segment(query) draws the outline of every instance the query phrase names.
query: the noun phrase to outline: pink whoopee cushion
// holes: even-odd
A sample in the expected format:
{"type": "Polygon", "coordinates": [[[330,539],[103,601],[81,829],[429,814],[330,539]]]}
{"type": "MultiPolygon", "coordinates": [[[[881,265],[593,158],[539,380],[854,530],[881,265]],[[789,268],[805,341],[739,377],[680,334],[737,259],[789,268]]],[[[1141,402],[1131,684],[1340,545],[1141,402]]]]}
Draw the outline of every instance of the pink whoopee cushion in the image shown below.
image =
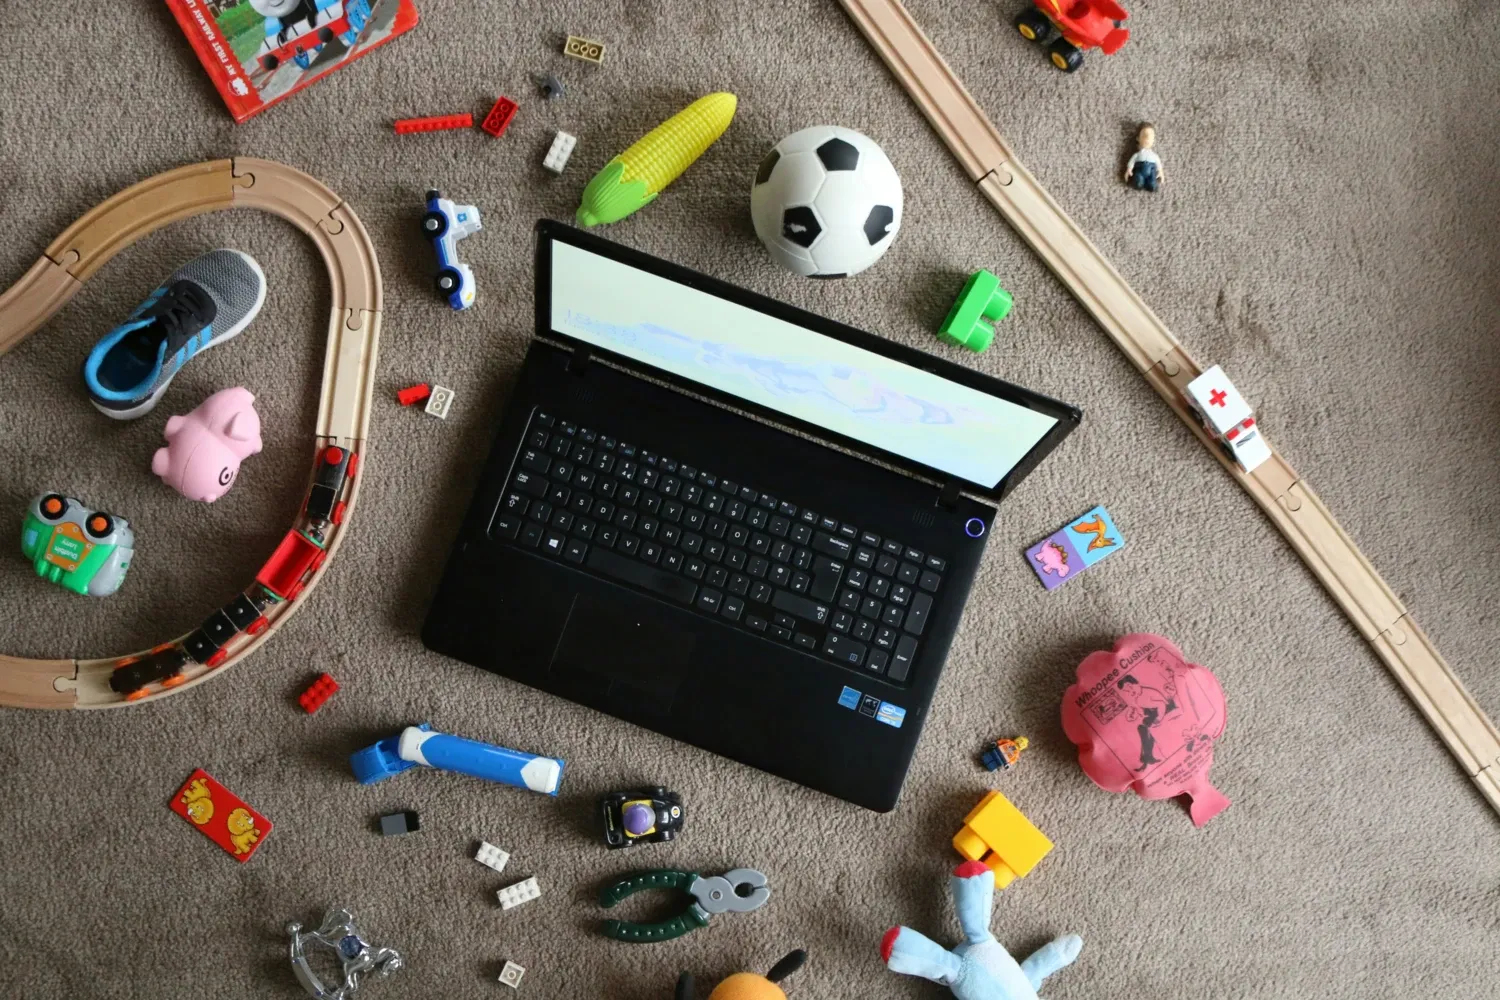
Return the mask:
{"type": "Polygon", "coordinates": [[[1069,687],[1062,702],[1062,724],[1067,737],[1078,746],[1080,767],[1098,786],[1114,793],[1131,788],[1144,799],[1163,799],[1186,794],[1190,799],[1190,817],[1195,826],[1202,826],[1231,803],[1208,779],[1215,745],[1226,726],[1226,702],[1215,674],[1203,666],[1187,662],[1173,642],[1159,635],[1139,633],[1120,637],[1111,650],[1093,652],[1078,665],[1075,684],[1069,687]]]}

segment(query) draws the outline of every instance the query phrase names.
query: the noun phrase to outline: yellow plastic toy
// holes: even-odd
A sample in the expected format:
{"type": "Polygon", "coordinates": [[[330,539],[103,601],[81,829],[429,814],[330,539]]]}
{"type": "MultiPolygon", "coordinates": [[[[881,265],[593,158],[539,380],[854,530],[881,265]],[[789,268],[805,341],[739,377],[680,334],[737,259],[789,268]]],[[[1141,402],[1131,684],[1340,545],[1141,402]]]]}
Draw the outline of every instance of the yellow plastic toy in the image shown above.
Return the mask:
{"type": "Polygon", "coordinates": [[[966,859],[983,863],[995,872],[997,888],[1004,888],[1017,878],[1026,876],[1053,847],[1053,843],[998,791],[990,791],[965,818],[963,827],[953,838],[954,848],[966,859]]]}
{"type": "Polygon", "coordinates": [[[618,221],[646,206],[719,138],[730,124],[737,106],[734,94],[719,92],[702,97],[654,129],[606,165],[586,186],[575,218],[585,227],[618,221]]]}

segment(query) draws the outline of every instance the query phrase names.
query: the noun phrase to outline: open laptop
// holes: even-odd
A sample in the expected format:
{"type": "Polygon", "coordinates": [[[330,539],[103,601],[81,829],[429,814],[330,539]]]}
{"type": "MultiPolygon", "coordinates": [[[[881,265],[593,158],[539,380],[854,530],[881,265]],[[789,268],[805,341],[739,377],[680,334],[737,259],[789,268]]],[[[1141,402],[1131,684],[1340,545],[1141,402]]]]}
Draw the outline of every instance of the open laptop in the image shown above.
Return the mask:
{"type": "Polygon", "coordinates": [[[428,648],[872,809],[894,808],[996,513],[995,506],[1082,418],[1071,406],[577,230],[546,220],[536,227],[536,332],[422,631],[428,648]]]}

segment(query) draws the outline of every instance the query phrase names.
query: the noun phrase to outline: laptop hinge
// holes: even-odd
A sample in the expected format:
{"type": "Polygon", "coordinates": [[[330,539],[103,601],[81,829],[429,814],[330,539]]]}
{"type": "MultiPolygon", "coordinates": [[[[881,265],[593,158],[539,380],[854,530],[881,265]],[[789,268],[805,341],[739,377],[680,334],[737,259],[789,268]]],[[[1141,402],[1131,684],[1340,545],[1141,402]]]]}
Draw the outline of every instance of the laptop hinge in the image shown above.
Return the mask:
{"type": "Polygon", "coordinates": [[[588,366],[592,356],[589,346],[580,344],[575,348],[566,369],[575,374],[582,374],[588,366]]]}
{"type": "Polygon", "coordinates": [[[936,505],[949,511],[955,508],[961,492],[961,486],[956,482],[950,481],[943,486],[936,505]]]}

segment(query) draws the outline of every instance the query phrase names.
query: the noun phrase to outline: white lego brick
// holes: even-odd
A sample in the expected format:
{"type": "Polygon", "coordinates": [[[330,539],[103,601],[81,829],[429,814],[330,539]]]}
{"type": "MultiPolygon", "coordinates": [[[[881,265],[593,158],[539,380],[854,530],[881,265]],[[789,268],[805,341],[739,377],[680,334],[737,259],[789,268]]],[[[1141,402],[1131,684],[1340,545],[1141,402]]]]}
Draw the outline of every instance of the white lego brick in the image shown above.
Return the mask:
{"type": "Polygon", "coordinates": [[[1214,365],[1187,385],[1188,394],[1196,409],[1221,437],[1228,431],[1253,415],[1253,411],[1241,396],[1218,364],[1214,365]]]}
{"type": "Polygon", "coordinates": [[[518,988],[526,969],[515,962],[507,960],[498,980],[502,984],[514,989],[518,988]]]}
{"type": "Polygon", "coordinates": [[[482,842],[475,855],[475,860],[498,872],[503,870],[510,856],[507,852],[486,842],[482,842]]]}
{"type": "Polygon", "coordinates": [[[432,415],[440,419],[446,419],[454,397],[453,390],[439,385],[433,385],[431,395],[425,408],[425,413],[432,415]]]}
{"type": "Polygon", "coordinates": [[[497,893],[497,897],[502,908],[507,910],[526,902],[539,897],[541,893],[536,877],[531,877],[523,881],[501,889],[497,893]]]}
{"type": "Polygon", "coordinates": [[[544,159],[543,164],[544,168],[556,174],[562,173],[577,142],[576,136],[563,131],[558,131],[549,150],[544,159]]]}

